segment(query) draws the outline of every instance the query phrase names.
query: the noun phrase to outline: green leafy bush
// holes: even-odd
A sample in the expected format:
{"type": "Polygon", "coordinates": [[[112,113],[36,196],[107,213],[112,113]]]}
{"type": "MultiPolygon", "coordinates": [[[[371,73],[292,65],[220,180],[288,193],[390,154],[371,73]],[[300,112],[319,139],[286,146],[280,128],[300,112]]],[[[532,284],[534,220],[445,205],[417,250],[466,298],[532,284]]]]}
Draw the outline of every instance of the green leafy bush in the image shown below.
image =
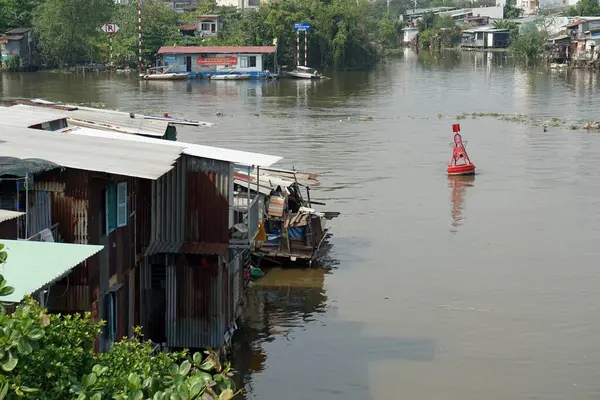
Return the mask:
{"type": "MultiPolygon", "coordinates": [[[[0,318],[0,399],[72,400],[187,400],[200,399],[231,400],[236,394],[230,365],[222,366],[218,354],[211,350],[189,356],[188,350],[178,353],[157,352],[151,342],[141,340],[142,335],[141,328],[136,328],[133,337],[114,344],[108,352],[98,355],[94,354],[94,343],[99,334],[102,323],[93,322],[89,313],[82,315],[51,315],[31,298],[26,298],[12,314],[6,314],[2,304],[0,318]]],[[[0,298],[11,294],[15,291],[0,274],[0,298]]],[[[8,255],[0,243],[0,264],[6,261],[8,255]]]]}

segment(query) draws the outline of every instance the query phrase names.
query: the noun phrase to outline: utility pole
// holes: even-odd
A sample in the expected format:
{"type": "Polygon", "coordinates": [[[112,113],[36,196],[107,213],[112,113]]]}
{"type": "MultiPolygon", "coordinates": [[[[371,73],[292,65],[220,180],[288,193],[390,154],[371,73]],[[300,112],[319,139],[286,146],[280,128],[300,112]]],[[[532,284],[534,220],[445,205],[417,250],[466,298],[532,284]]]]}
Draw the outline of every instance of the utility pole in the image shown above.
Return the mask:
{"type": "Polygon", "coordinates": [[[138,49],[139,53],[138,58],[139,73],[143,75],[143,69],[142,48],[142,0],[138,0],[138,49]]]}

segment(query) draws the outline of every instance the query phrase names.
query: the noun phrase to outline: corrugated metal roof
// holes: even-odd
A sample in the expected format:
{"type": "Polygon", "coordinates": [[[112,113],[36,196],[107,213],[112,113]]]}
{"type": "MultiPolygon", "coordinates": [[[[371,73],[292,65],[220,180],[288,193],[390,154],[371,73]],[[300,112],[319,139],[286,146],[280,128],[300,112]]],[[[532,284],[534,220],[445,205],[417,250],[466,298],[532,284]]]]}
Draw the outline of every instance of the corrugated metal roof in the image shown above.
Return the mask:
{"type": "MultiPolygon", "coordinates": [[[[105,130],[118,131],[122,133],[137,134],[161,137],[165,135],[169,122],[161,120],[148,119],[138,114],[133,114],[135,118],[132,118],[130,113],[108,110],[97,109],[77,106],[76,109],[69,111],[61,111],[59,115],[65,115],[71,125],[85,126],[105,130]]],[[[19,104],[8,108],[28,112],[32,115],[41,114],[50,112],[47,108],[19,104]]]]}
{"type": "Polygon", "coordinates": [[[20,216],[25,215],[25,213],[21,212],[12,211],[8,210],[0,209],[0,223],[9,220],[16,218],[20,216]]]}
{"type": "Polygon", "coordinates": [[[107,132],[82,128],[70,130],[69,133],[75,135],[91,136],[115,139],[122,141],[148,143],[169,147],[179,148],[184,154],[192,156],[229,162],[236,164],[251,166],[269,167],[282,159],[282,157],[257,153],[247,152],[215,147],[200,145],[177,141],[171,141],[132,135],[125,135],[113,132],[107,132]]]}
{"type": "Polygon", "coordinates": [[[164,46],[159,49],[157,55],[166,54],[239,54],[243,53],[248,54],[270,54],[275,52],[275,46],[164,46]]]}
{"type": "MultiPolygon", "coordinates": [[[[155,180],[172,169],[174,164],[181,154],[181,148],[153,143],[134,142],[125,140],[117,141],[108,138],[77,135],[0,125],[0,156],[7,156],[19,158],[40,158],[65,167],[155,180]]],[[[121,135],[121,137],[137,137],[134,135],[121,135]]],[[[91,129],[86,129],[91,132],[104,132],[91,129]]]]}
{"type": "Polygon", "coordinates": [[[1,36],[0,38],[7,40],[21,40],[25,37],[22,35],[3,35],[5,36],[1,36]]]}
{"type": "Polygon", "coordinates": [[[103,249],[103,246],[56,243],[29,241],[2,240],[8,255],[7,262],[0,267],[0,271],[10,286],[15,287],[15,292],[9,296],[2,297],[2,301],[11,302],[20,302],[25,294],[32,294],[66,275],[71,269],[103,249]]]}
{"type": "Polygon", "coordinates": [[[14,106],[12,107],[0,107],[0,125],[5,125],[26,128],[48,122],[68,118],[66,112],[61,112],[53,110],[33,107],[28,107],[33,110],[22,108],[26,106],[14,106]]]}
{"type": "Polygon", "coordinates": [[[15,35],[22,34],[28,32],[32,30],[32,28],[15,28],[4,33],[7,35],[15,35]]]}

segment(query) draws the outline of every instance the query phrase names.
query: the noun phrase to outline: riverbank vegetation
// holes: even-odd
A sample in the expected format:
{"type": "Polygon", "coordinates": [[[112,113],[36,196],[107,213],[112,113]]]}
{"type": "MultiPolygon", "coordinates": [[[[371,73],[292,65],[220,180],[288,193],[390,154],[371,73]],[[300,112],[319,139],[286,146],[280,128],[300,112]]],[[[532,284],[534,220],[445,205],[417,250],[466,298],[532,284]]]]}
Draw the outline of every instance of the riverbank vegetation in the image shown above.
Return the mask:
{"type": "MultiPolygon", "coordinates": [[[[297,22],[311,22],[311,30],[308,35],[309,51],[309,62],[312,66],[344,69],[365,67],[384,57],[397,45],[400,26],[397,16],[366,0],[282,0],[264,4],[256,10],[239,10],[233,7],[219,7],[214,0],[206,0],[196,11],[178,14],[161,0],[144,0],[143,5],[143,52],[145,64],[152,64],[158,49],[164,45],[272,45],[276,39],[278,46],[278,61],[280,65],[295,64],[296,52],[296,37],[292,26],[297,22]],[[218,14],[223,16],[223,29],[214,38],[184,37],[178,29],[181,24],[195,22],[196,15],[218,14]]],[[[129,5],[118,5],[112,0],[0,0],[0,32],[11,28],[33,26],[35,34],[39,41],[40,54],[44,64],[50,67],[59,67],[92,62],[109,62],[109,38],[99,28],[106,23],[116,23],[121,30],[113,36],[113,61],[120,67],[137,65],[137,1],[131,1],[129,5]]]]}
{"type": "MultiPolygon", "coordinates": [[[[93,321],[88,313],[84,315],[66,316],[50,314],[29,297],[13,312],[7,315],[3,305],[0,310],[0,399],[47,400],[66,399],[89,400],[150,400],[177,399],[181,400],[204,399],[230,400],[237,394],[229,365],[222,365],[217,353],[210,351],[190,354],[186,351],[175,353],[168,353],[155,350],[153,343],[141,341],[141,331],[137,329],[133,338],[113,344],[108,353],[94,354],[94,343],[101,331],[101,324],[93,321]]],[[[0,299],[15,292],[0,274],[0,299]]],[[[8,255],[0,244],[0,264],[6,262],[8,255]]]]}

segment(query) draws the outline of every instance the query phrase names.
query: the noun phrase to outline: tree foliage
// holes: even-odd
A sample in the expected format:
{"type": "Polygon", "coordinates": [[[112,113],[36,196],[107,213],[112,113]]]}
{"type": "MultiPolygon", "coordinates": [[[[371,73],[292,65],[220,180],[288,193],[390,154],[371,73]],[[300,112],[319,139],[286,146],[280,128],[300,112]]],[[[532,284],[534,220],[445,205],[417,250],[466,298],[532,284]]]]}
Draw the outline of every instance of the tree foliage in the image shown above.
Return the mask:
{"type": "MultiPolygon", "coordinates": [[[[58,400],[66,399],[89,400],[164,400],[168,399],[185,400],[201,399],[230,400],[238,393],[231,378],[232,372],[228,364],[222,365],[217,353],[210,351],[189,355],[187,351],[176,353],[156,352],[152,343],[141,341],[141,329],[136,329],[134,337],[114,344],[109,352],[97,355],[93,352],[94,343],[100,331],[101,324],[92,321],[89,314],[74,316],[50,315],[31,298],[26,298],[13,314],[5,314],[2,304],[0,320],[0,400],[58,400]]],[[[14,289],[0,275],[0,297],[14,293],[14,289]]],[[[7,255],[0,244],[0,263],[6,262],[7,255]]]]}
{"type": "Polygon", "coordinates": [[[449,16],[441,17],[432,13],[426,13],[418,23],[418,27],[420,32],[420,43],[423,48],[427,48],[435,46],[440,47],[448,47],[461,39],[461,29],[456,24],[454,20],[449,16]]]}
{"type": "Polygon", "coordinates": [[[313,0],[281,0],[262,5],[259,9],[242,12],[226,7],[218,7],[212,2],[207,2],[198,10],[197,14],[218,14],[223,16],[224,28],[216,38],[203,39],[201,43],[205,45],[271,45],[276,38],[278,42],[278,64],[295,64],[296,52],[296,34],[292,31],[295,22],[311,22],[311,30],[308,35],[309,53],[309,64],[314,65],[341,68],[359,67],[374,63],[391,47],[396,46],[399,23],[390,15],[377,19],[374,6],[365,0],[333,0],[329,1],[313,0]]]}
{"type": "Polygon", "coordinates": [[[97,44],[102,34],[98,29],[110,20],[114,6],[114,1],[110,0],[47,0],[35,11],[34,23],[35,31],[39,36],[42,53],[49,63],[63,65],[96,58],[98,54],[97,44]]]}
{"type": "Polygon", "coordinates": [[[534,24],[526,24],[520,28],[520,32],[516,39],[511,44],[511,50],[516,57],[521,58],[530,63],[534,62],[539,59],[543,52],[546,39],[546,35],[534,24]]]}
{"type": "Polygon", "coordinates": [[[572,6],[568,8],[565,14],[568,16],[600,16],[600,7],[599,3],[595,0],[579,0],[576,5],[572,6]]]}
{"type": "MultiPolygon", "coordinates": [[[[160,0],[146,0],[143,4],[143,44],[142,48],[144,63],[151,63],[160,47],[164,45],[174,45],[179,39],[179,25],[177,13],[160,0]]],[[[115,13],[112,19],[121,29],[113,37],[114,54],[118,65],[137,65],[138,53],[138,17],[137,0],[126,5],[116,7],[115,13]]],[[[108,58],[108,51],[106,47],[104,55],[108,58]]],[[[105,47],[108,42],[108,38],[104,38],[105,47]]]]}
{"type": "Polygon", "coordinates": [[[33,16],[36,9],[42,4],[43,0],[0,0],[0,33],[2,33],[13,28],[26,27],[31,27],[33,22],[33,16]]]}
{"type": "Polygon", "coordinates": [[[506,19],[510,19],[519,18],[523,15],[524,11],[523,9],[519,8],[516,7],[516,0],[507,0],[504,7],[503,12],[503,17],[506,19]]]}

